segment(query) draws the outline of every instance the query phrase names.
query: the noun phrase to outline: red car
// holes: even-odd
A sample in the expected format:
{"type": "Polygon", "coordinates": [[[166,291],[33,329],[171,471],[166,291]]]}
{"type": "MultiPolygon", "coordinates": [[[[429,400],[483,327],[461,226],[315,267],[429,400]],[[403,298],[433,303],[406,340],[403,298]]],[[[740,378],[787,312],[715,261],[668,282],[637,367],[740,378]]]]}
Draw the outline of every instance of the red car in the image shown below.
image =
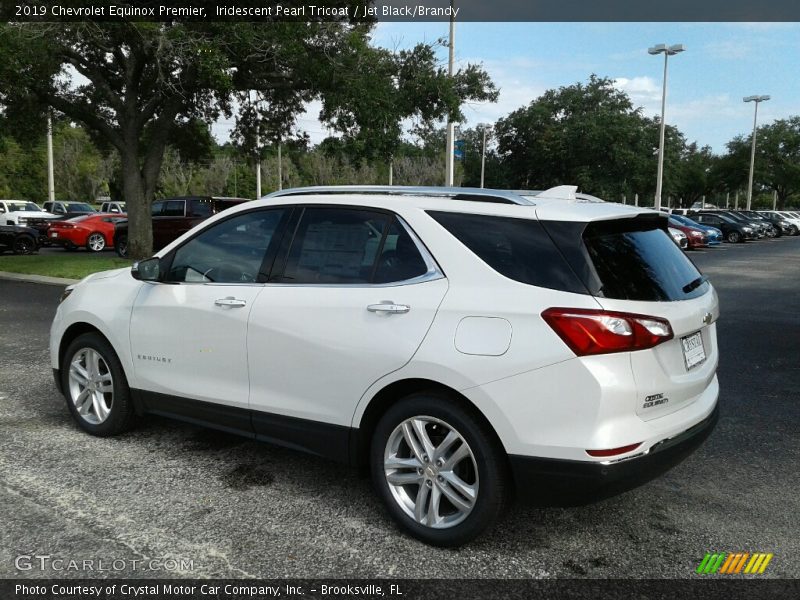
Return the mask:
{"type": "Polygon", "coordinates": [[[66,250],[74,250],[80,247],[84,247],[91,252],[99,252],[114,245],[114,226],[116,222],[127,218],[125,214],[115,213],[96,213],[76,217],[62,221],[53,221],[48,228],[47,237],[49,244],[62,246],[66,250]]]}
{"type": "Polygon", "coordinates": [[[708,240],[706,232],[698,228],[688,226],[674,219],[670,218],[669,221],[669,226],[683,232],[688,237],[688,249],[694,249],[708,246],[708,240]]]}

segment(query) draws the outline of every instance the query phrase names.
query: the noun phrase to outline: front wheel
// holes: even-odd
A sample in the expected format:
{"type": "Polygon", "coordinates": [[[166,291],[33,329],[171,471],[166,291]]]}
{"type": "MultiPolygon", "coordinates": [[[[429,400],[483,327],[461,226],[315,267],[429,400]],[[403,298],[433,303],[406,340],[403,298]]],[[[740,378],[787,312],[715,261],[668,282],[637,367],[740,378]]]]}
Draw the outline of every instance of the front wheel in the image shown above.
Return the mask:
{"type": "Polygon", "coordinates": [[[128,430],[134,425],[135,414],[127,381],[121,364],[115,352],[107,340],[97,333],[86,333],[76,338],[66,350],[61,368],[62,386],[70,412],[80,427],[92,435],[104,437],[118,434],[128,430]]]}
{"type": "Polygon", "coordinates": [[[94,252],[100,252],[106,248],[106,242],[104,236],[98,232],[93,232],[88,236],[86,246],[87,250],[94,252]]]}
{"type": "Polygon", "coordinates": [[[411,395],[393,405],[379,421],[372,439],[370,458],[373,481],[392,518],[414,537],[436,546],[455,547],[474,539],[493,524],[502,513],[507,499],[509,478],[506,457],[493,436],[480,421],[447,396],[431,393],[411,395]]]}
{"type": "Polygon", "coordinates": [[[742,241],[741,235],[737,232],[735,231],[731,231],[727,234],[726,238],[729,243],[737,243],[741,241],[742,241]]]}
{"type": "Polygon", "coordinates": [[[115,249],[118,255],[123,258],[127,258],[128,254],[128,244],[127,235],[118,235],[114,242],[115,249]]]}

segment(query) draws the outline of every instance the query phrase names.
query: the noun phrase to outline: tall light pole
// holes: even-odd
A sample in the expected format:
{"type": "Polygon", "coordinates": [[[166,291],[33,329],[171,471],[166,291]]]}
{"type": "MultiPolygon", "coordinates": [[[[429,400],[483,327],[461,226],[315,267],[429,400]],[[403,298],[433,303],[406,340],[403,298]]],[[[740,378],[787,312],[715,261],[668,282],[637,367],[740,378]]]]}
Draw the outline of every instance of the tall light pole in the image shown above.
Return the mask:
{"type": "MultiPolygon", "coordinates": [[[[449,114],[447,119],[446,142],[446,173],[445,186],[453,186],[454,174],[454,140],[455,134],[454,130],[455,124],[450,121],[449,114]]],[[[455,20],[454,11],[451,9],[449,36],[448,76],[452,79],[454,68],[454,48],[455,20]]],[[[454,4],[454,0],[450,0],[450,7],[453,8],[454,4]]]]}
{"type": "Polygon", "coordinates": [[[770,100],[770,95],[755,95],[742,98],[744,102],[754,102],[755,104],[752,139],[751,146],[751,155],[749,173],[747,201],[747,211],[751,210],[752,193],[754,173],[754,165],[756,145],[757,129],[757,122],[758,106],[760,102],[770,100]]]}
{"type": "Polygon", "coordinates": [[[664,53],[664,70],[662,94],[661,117],[659,147],[657,179],[657,184],[654,209],[658,211],[661,207],[663,176],[663,171],[665,128],[665,108],[667,84],[668,62],[668,57],[682,52],[686,49],[683,44],[677,44],[669,46],[665,44],[659,44],[648,49],[648,53],[652,55],[664,53]]]}
{"type": "Polygon", "coordinates": [[[52,133],[52,116],[50,111],[48,108],[47,119],[47,163],[48,185],[48,201],[54,201],[55,197],[54,190],[54,167],[52,133]]]}
{"type": "Polygon", "coordinates": [[[484,188],[485,174],[486,141],[487,131],[491,126],[485,123],[480,125],[482,132],[482,144],[481,165],[480,184],[480,188],[484,188]]]}

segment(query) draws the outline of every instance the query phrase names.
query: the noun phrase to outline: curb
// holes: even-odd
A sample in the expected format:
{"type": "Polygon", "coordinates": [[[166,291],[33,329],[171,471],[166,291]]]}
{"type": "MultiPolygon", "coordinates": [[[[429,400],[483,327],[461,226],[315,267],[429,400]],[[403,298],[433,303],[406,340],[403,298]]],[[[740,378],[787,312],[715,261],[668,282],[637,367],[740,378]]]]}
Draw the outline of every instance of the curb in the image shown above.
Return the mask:
{"type": "Polygon", "coordinates": [[[80,280],[76,279],[62,278],[30,274],[25,274],[0,271],[0,279],[4,279],[34,283],[62,286],[73,284],[78,282],[80,280]]]}

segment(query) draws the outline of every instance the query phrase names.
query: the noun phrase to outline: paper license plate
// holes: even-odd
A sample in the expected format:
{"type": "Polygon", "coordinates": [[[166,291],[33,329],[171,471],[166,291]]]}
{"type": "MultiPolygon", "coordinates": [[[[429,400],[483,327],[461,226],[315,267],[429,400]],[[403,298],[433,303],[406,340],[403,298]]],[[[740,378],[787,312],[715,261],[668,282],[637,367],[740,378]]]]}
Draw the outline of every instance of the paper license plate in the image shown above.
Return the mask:
{"type": "Polygon", "coordinates": [[[687,370],[690,370],[705,361],[706,355],[701,334],[699,331],[687,336],[682,337],[681,340],[687,370]]]}

